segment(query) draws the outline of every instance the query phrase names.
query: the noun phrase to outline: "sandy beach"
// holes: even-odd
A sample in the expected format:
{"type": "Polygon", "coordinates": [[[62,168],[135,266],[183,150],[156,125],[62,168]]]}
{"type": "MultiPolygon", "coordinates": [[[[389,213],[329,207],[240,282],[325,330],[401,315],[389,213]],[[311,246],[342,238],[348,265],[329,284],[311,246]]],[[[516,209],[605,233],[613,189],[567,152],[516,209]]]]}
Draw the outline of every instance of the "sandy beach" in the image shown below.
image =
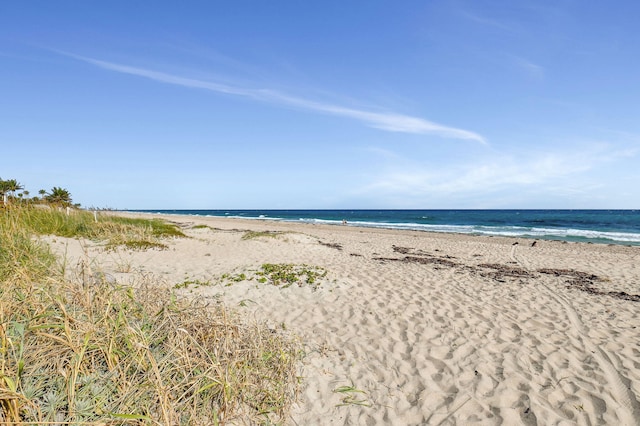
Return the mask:
{"type": "Polygon", "coordinates": [[[107,251],[99,244],[61,238],[47,238],[54,249],[71,267],[84,260],[115,281],[134,283],[139,276],[150,276],[171,286],[185,284],[181,292],[220,301],[252,320],[259,320],[300,338],[306,352],[300,367],[300,394],[287,422],[294,425],[331,424],[367,425],[378,424],[416,425],[421,424],[597,424],[640,425],[640,264],[640,247],[633,247],[489,237],[224,218],[127,214],[131,216],[160,217],[179,224],[189,238],[167,240],[168,250],[135,251],[122,249],[107,251]],[[224,278],[245,276],[249,278],[265,263],[315,266],[327,271],[327,276],[313,285],[282,288],[256,281],[224,278]],[[247,231],[254,231],[253,238],[243,238],[247,231]]]}

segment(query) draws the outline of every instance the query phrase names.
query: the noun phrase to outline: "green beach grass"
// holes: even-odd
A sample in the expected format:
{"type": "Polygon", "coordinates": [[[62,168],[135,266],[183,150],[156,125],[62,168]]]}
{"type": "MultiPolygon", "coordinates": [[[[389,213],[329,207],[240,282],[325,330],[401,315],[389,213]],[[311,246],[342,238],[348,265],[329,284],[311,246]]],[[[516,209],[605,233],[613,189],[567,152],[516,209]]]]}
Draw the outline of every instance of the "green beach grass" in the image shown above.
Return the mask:
{"type": "Polygon", "coordinates": [[[199,299],[181,297],[174,291],[142,277],[134,286],[103,281],[75,282],[64,280],[49,249],[36,235],[47,234],[107,241],[108,245],[126,245],[132,241],[145,241],[162,244],[163,238],[184,236],[177,227],[157,220],[135,219],[101,215],[96,222],[90,212],[73,211],[70,215],[53,210],[11,206],[0,211],[0,423],[65,423],[206,425],[232,422],[266,424],[283,421],[297,391],[296,366],[302,354],[298,342],[284,335],[275,333],[264,325],[247,322],[220,304],[208,305],[199,299]]]}

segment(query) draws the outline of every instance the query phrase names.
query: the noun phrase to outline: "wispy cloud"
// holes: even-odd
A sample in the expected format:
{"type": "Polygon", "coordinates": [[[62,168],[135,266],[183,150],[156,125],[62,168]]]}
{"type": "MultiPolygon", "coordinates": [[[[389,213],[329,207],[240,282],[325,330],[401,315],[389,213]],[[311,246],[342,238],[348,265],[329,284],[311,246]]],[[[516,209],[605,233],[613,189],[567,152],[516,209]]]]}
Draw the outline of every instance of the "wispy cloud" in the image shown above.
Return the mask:
{"type": "Polygon", "coordinates": [[[487,26],[510,32],[514,32],[514,28],[510,25],[504,22],[494,19],[485,17],[471,11],[463,9],[459,9],[459,13],[465,18],[483,26],[487,26]]]}
{"type": "Polygon", "coordinates": [[[291,106],[331,115],[349,118],[362,122],[371,127],[393,132],[420,134],[431,134],[454,139],[470,140],[486,144],[485,138],[475,132],[443,125],[421,118],[390,112],[375,112],[319,102],[286,94],[275,90],[247,88],[175,75],[154,70],[130,66],[67,53],[59,52],[65,55],[107,70],[141,77],[164,83],[186,87],[206,90],[223,94],[244,97],[271,103],[291,106]]]}
{"type": "Polygon", "coordinates": [[[377,199],[386,197],[400,200],[404,203],[419,202],[426,200],[454,200],[493,199],[498,193],[507,193],[514,197],[525,191],[543,190],[550,195],[564,194],[569,191],[591,197],[589,183],[599,167],[635,156],[639,150],[629,149],[612,150],[609,144],[597,144],[582,148],[583,152],[558,152],[535,155],[527,154],[503,154],[496,158],[488,158],[469,164],[455,164],[449,163],[443,167],[431,167],[406,160],[396,161],[399,165],[387,167],[386,171],[376,173],[375,179],[359,190],[359,195],[366,197],[373,193],[377,199]]]}
{"type": "Polygon", "coordinates": [[[541,66],[521,57],[513,57],[515,62],[517,66],[524,70],[528,75],[536,79],[542,79],[545,73],[545,69],[541,66]]]}
{"type": "Polygon", "coordinates": [[[452,167],[444,170],[433,170],[426,172],[419,170],[411,171],[407,170],[390,173],[382,177],[369,188],[374,191],[386,190],[392,192],[402,192],[414,194],[465,194],[478,192],[489,193],[505,188],[517,189],[522,187],[541,184],[561,177],[586,171],[590,168],[590,164],[569,161],[556,155],[547,155],[541,158],[531,160],[527,162],[505,157],[482,164],[452,167]]]}

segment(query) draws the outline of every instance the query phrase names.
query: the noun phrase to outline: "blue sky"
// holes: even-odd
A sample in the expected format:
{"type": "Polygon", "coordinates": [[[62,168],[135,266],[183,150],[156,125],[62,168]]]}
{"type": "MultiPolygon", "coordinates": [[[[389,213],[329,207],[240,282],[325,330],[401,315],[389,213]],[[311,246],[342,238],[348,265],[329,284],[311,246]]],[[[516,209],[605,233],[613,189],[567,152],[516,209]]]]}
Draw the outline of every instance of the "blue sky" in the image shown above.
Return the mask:
{"type": "Polygon", "coordinates": [[[640,197],[640,37],[640,2],[530,1],[235,1],[137,2],[28,1],[0,2],[0,177],[18,179],[33,194],[56,185],[67,188],[82,206],[136,208],[638,208],[640,197]]]}

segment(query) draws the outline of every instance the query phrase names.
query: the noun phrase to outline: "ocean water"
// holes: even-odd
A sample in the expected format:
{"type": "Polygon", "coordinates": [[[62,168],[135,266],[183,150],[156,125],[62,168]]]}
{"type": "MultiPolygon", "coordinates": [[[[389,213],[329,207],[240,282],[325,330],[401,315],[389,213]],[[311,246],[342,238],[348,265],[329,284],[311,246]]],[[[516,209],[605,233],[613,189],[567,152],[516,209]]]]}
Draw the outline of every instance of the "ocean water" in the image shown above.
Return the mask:
{"type": "Polygon", "coordinates": [[[613,244],[640,245],[640,210],[134,210],[141,212],[203,216],[234,217],[259,220],[274,220],[342,225],[345,219],[348,226],[376,227],[383,228],[515,237],[613,244]]]}

